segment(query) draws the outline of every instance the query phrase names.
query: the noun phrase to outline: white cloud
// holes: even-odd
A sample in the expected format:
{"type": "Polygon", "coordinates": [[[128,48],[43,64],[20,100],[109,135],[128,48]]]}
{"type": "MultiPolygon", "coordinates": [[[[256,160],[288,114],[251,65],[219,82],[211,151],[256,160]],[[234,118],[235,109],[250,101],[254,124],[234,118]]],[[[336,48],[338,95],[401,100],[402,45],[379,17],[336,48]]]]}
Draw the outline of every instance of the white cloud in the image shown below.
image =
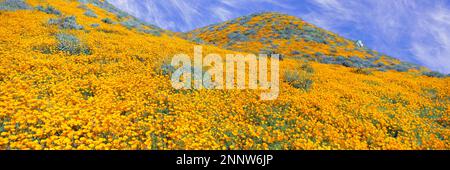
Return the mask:
{"type": "Polygon", "coordinates": [[[400,0],[354,1],[322,0],[310,0],[311,3],[317,6],[320,10],[313,10],[305,15],[305,19],[322,27],[336,32],[340,32],[347,37],[357,37],[371,39],[371,47],[387,53],[406,61],[415,62],[441,72],[450,73],[450,14],[449,9],[445,8],[443,2],[438,0],[433,2],[408,0],[400,0]],[[357,31],[358,35],[352,35],[352,31],[357,31]]]}
{"type": "Polygon", "coordinates": [[[232,18],[232,12],[226,9],[227,8],[218,7],[214,7],[212,10],[215,15],[222,21],[224,21],[228,20],[232,18]]]}
{"type": "Polygon", "coordinates": [[[197,23],[202,22],[203,12],[199,8],[199,7],[187,1],[175,0],[156,1],[152,0],[107,0],[111,3],[121,9],[145,21],[163,28],[173,30],[182,30],[190,28],[195,27],[197,23]]]}
{"type": "Polygon", "coordinates": [[[423,12],[417,23],[417,27],[413,35],[412,47],[411,50],[414,54],[416,58],[426,66],[430,67],[441,72],[450,73],[450,10],[440,7],[436,7],[423,12]],[[432,39],[429,41],[422,41],[425,39],[432,39]]]}

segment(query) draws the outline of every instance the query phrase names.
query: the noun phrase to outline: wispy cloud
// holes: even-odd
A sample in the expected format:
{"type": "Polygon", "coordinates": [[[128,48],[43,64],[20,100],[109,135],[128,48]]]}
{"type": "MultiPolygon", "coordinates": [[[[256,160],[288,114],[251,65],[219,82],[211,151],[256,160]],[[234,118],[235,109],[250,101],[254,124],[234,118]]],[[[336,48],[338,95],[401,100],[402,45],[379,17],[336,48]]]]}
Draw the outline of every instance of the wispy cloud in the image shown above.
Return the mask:
{"type": "Polygon", "coordinates": [[[309,2],[318,9],[309,11],[305,16],[305,19],[327,29],[343,34],[344,36],[364,40],[371,47],[401,59],[423,65],[441,72],[450,73],[450,16],[449,7],[446,1],[440,0],[433,1],[405,0],[350,1],[326,0],[310,0],[309,2]]]}
{"type": "Polygon", "coordinates": [[[415,56],[414,57],[418,60],[425,65],[435,69],[442,72],[450,73],[450,10],[442,7],[443,6],[438,6],[428,11],[424,11],[421,15],[421,18],[417,22],[417,26],[414,31],[412,37],[411,46],[412,46],[411,50],[415,56]]]}
{"type": "Polygon", "coordinates": [[[163,28],[175,31],[188,31],[199,27],[208,25],[256,12],[273,10],[275,8],[280,10],[283,9],[293,10],[296,8],[288,4],[287,1],[267,0],[248,0],[244,1],[240,0],[171,0],[107,0],[121,9],[130,13],[137,17],[142,19],[148,22],[159,26],[163,28]]]}
{"type": "Polygon", "coordinates": [[[213,7],[213,10],[212,10],[215,15],[223,21],[230,19],[231,19],[232,15],[233,17],[232,12],[225,8],[221,7],[213,7]]]}

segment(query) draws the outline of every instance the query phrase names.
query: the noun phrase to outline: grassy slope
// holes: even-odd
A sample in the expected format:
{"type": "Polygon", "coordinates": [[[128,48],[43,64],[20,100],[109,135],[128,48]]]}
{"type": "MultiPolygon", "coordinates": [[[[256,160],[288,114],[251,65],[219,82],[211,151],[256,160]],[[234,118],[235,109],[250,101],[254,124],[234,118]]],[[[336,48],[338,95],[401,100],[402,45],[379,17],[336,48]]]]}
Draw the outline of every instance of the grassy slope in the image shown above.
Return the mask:
{"type": "MultiPolygon", "coordinates": [[[[308,88],[295,88],[295,82],[304,83],[302,79],[282,83],[280,97],[274,101],[259,101],[259,91],[188,90],[179,92],[171,87],[168,76],[160,73],[162,63],[178,53],[191,54],[194,44],[164,32],[159,36],[148,34],[137,28],[129,29],[119,23],[123,20],[103,9],[90,4],[85,5],[97,14],[97,18],[85,16],[79,2],[55,0],[27,0],[28,5],[34,6],[49,4],[62,12],[61,16],[34,10],[0,11],[0,149],[220,149],[450,149],[449,137],[449,78],[441,79],[421,76],[416,72],[377,71],[367,74],[355,68],[304,61],[293,58],[287,58],[281,62],[282,73],[297,71],[313,82],[308,88]],[[91,53],[71,55],[58,49],[57,34],[68,34],[76,37],[91,53]],[[49,18],[63,18],[70,15],[76,16],[77,22],[85,28],[81,30],[63,29],[48,24],[49,18]],[[111,18],[115,23],[110,25],[102,22],[103,18],[111,18]],[[89,26],[94,23],[101,24],[95,28],[89,26]],[[308,73],[302,70],[310,67],[308,73]]],[[[206,53],[232,53],[212,46],[204,46],[206,53]]],[[[319,48],[328,48],[322,44],[319,48]]]]}

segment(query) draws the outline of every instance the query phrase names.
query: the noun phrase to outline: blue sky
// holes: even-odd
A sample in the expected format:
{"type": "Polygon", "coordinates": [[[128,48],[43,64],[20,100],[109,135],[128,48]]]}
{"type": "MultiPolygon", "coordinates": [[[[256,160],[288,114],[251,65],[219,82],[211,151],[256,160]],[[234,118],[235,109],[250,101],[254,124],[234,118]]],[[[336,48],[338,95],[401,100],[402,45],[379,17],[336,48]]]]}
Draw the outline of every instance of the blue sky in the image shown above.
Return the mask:
{"type": "Polygon", "coordinates": [[[275,11],[296,16],[325,29],[332,31],[342,36],[355,40],[362,40],[368,47],[406,61],[426,66],[436,71],[450,73],[450,0],[445,0],[107,0],[123,10],[143,20],[163,28],[175,31],[186,31],[235,18],[241,16],[258,12],[275,11]]]}

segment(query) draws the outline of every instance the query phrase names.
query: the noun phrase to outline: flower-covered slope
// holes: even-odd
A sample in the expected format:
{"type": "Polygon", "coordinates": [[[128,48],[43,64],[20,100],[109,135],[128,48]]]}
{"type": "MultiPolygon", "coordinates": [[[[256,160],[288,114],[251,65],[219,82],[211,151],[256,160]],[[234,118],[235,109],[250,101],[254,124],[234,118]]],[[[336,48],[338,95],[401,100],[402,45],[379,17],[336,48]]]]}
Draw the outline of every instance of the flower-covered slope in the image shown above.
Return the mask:
{"type": "MultiPolygon", "coordinates": [[[[284,58],[280,63],[281,84],[279,99],[271,101],[259,100],[260,91],[248,90],[175,90],[170,84],[170,75],[173,69],[167,62],[177,53],[192,54],[195,44],[175,36],[171,33],[143,23],[117,10],[103,1],[35,0],[0,0],[0,149],[449,149],[450,79],[424,76],[418,71],[400,72],[388,69],[380,72],[377,68],[349,67],[341,65],[323,63],[292,56],[284,58]]],[[[216,53],[222,55],[235,52],[204,44],[203,53],[216,53]]],[[[312,55],[318,52],[332,56],[327,51],[327,44],[321,44],[322,49],[298,52],[312,55]]],[[[335,36],[336,41],[354,47],[353,43],[335,36]]],[[[363,51],[342,56],[366,56],[363,51]]],[[[338,52],[342,47],[335,45],[338,52]]]]}

